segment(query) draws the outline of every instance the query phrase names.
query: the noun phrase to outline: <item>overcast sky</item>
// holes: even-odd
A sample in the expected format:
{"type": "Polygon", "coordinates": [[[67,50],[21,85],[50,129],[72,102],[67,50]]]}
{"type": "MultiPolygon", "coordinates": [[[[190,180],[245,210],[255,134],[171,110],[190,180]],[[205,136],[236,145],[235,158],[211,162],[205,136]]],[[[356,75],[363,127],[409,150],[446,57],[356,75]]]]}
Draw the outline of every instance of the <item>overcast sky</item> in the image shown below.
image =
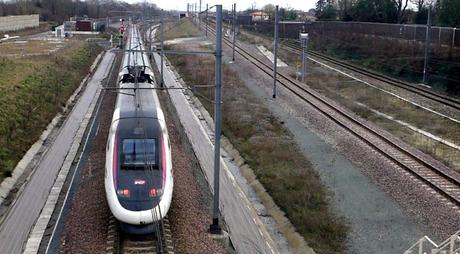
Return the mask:
{"type": "MultiPolygon", "coordinates": [[[[231,9],[231,4],[236,3],[238,11],[247,9],[255,2],[256,7],[260,8],[265,5],[270,3],[279,5],[281,7],[291,7],[297,9],[308,11],[310,9],[315,7],[316,0],[283,0],[279,1],[271,0],[256,0],[258,1],[250,0],[222,0],[218,1],[208,0],[202,0],[202,7],[203,11],[207,2],[211,6],[217,4],[222,4],[224,9],[231,9]]],[[[197,3],[197,9],[199,4],[199,0],[160,0],[147,0],[147,1],[155,4],[161,8],[167,10],[186,10],[187,6],[187,3],[197,3]]],[[[138,2],[135,0],[126,0],[129,2],[138,2]]]]}

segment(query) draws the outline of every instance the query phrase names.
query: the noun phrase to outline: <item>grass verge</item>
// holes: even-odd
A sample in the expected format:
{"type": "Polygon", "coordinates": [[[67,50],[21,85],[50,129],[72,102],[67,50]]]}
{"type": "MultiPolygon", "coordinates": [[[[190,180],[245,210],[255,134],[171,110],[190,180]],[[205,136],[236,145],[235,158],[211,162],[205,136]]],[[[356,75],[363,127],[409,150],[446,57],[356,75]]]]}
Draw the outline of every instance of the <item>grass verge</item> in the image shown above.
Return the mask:
{"type": "MultiPolygon", "coordinates": [[[[199,31],[197,27],[192,24],[189,19],[185,18],[184,18],[177,22],[170,22],[165,24],[164,32],[164,36],[165,40],[169,40],[177,38],[181,38],[199,36],[200,31],[199,31]]],[[[160,30],[158,30],[155,37],[159,38],[160,34],[160,30]]]]}
{"type": "Polygon", "coordinates": [[[9,176],[17,163],[29,148],[38,138],[51,119],[59,112],[88,71],[94,59],[100,51],[98,47],[79,41],[73,41],[70,46],[61,50],[59,54],[18,60],[0,57],[0,76],[5,78],[0,79],[0,181],[9,176]]]}

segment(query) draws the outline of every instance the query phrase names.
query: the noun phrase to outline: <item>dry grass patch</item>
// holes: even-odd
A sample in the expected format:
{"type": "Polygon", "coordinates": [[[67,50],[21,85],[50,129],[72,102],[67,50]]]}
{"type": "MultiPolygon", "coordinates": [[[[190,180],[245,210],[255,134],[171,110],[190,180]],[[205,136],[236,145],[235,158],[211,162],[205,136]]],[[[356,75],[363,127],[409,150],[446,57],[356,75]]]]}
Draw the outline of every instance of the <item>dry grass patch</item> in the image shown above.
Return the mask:
{"type": "MultiPolygon", "coordinates": [[[[338,73],[335,73],[311,61],[307,61],[307,85],[317,91],[342,105],[363,118],[372,122],[388,131],[405,142],[436,158],[455,170],[460,172],[460,151],[430,138],[422,135],[400,124],[380,116],[375,113],[356,104],[356,102],[361,103],[369,107],[392,117],[396,120],[400,120],[439,137],[458,145],[460,144],[460,124],[434,114],[365,84],[353,80],[338,73]]],[[[279,58],[299,70],[300,62],[300,56],[282,48],[279,52],[279,58]]],[[[257,40],[259,44],[270,44],[270,38],[263,36],[258,36],[248,32],[244,32],[247,41],[257,40]],[[264,43],[260,42],[262,40],[266,41],[264,43]]],[[[290,75],[295,78],[295,74],[290,75]]]]}
{"type": "Polygon", "coordinates": [[[64,47],[64,42],[54,41],[36,40],[32,40],[24,41],[18,40],[16,41],[11,41],[0,44],[0,55],[10,57],[21,57],[30,55],[34,55],[49,54],[54,52],[63,47],[64,47]]]}
{"type": "MultiPolygon", "coordinates": [[[[166,23],[165,25],[164,32],[164,36],[165,40],[170,40],[176,38],[193,37],[198,36],[200,32],[197,27],[193,25],[193,24],[189,18],[182,18],[181,20],[174,22],[166,23]]],[[[160,30],[158,30],[155,37],[159,38],[160,34],[160,30]]]]}
{"type": "Polygon", "coordinates": [[[413,105],[358,82],[352,82],[348,79],[341,78],[336,78],[317,72],[313,71],[308,79],[308,85],[318,91],[342,105],[363,118],[370,121],[388,131],[405,142],[443,162],[450,167],[457,171],[460,171],[460,151],[412,130],[396,122],[380,116],[373,112],[358,105],[356,102],[361,103],[372,109],[376,110],[408,124],[456,144],[460,144],[460,124],[421,109],[413,105]]]}
{"type": "MultiPolygon", "coordinates": [[[[253,170],[259,180],[267,190],[275,202],[285,213],[297,230],[318,253],[342,253],[345,248],[345,242],[348,229],[342,218],[338,217],[331,210],[329,203],[330,195],[321,183],[320,179],[310,162],[303,156],[296,144],[291,133],[284,127],[242,83],[237,74],[232,71],[229,66],[223,65],[223,134],[228,137],[244,159],[253,170]]],[[[214,59],[210,57],[184,56],[171,56],[171,61],[188,85],[214,85],[214,59]]],[[[213,115],[213,105],[211,101],[215,95],[212,88],[196,88],[194,92],[211,115],[213,115]]],[[[176,46],[178,50],[185,50],[185,47],[176,46]]],[[[186,48],[190,51],[190,45],[186,48]]]]}

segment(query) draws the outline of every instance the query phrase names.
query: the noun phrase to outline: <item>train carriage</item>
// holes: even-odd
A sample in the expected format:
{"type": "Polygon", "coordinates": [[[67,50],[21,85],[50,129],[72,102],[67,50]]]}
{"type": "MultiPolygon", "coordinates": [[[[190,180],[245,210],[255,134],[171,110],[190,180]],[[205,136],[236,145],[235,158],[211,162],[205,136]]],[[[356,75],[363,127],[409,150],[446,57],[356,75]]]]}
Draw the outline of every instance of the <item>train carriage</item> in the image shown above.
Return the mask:
{"type": "Polygon", "coordinates": [[[124,55],[123,64],[119,76],[119,91],[107,142],[106,157],[105,187],[107,200],[112,213],[119,222],[123,231],[134,234],[145,234],[152,233],[155,229],[155,224],[165,217],[169,209],[172,197],[173,183],[171,153],[169,139],[164,117],[156,91],[152,89],[155,85],[153,73],[147,55],[144,53],[139,31],[135,25],[130,25],[129,36],[124,55]]]}

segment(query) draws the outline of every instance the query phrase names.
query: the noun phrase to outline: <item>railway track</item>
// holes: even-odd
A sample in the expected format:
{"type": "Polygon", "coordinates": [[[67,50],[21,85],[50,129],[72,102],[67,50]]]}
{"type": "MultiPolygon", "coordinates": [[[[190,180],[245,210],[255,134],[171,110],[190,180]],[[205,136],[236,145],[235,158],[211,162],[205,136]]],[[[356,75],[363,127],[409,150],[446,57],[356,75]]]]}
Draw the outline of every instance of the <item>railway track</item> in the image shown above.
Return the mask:
{"type": "MultiPolygon", "coordinates": [[[[288,76],[278,72],[276,82],[291,92],[300,99],[320,112],[326,117],[348,131],[353,135],[392,162],[397,165],[406,173],[412,175],[435,191],[439,194],[439,201],[449,201],[453,204],[455,209],[460,212],[460,182],[457,177],[452,174],[449,169],[441,165],[436,165],[429,160],[415,153],[406,145],[399,142],[393,137],[384,133],[372,126],[366,123],[360,118],[336,105],[333,101],[329,100],[300,82],[288,76]]],[[[253,64],[263,72],[272,77],[273,71],[272,66],[247,51],[238,44],[235,44],[236,53],[253,64]]],[[[229,39],[225,38],[224,43],[231,47],[232,43],[229,39]]],[[[211,29],[209,35],[215,36],[215,31],[211,29]]]]}
{"type": "MultiPolygon", "coordinates": [[[[314,51],[308,50],[308,54],[318,59],[335,65],[354,72],[380,81],[388,84],[405,90],[437,102],[457,110],[460,110],[460,100],[444,95],[440,94],[424,88],[420,86],[416,86],[387,76],[379,73],[368,70],[346,62],[336,59],[314,51]]],[[[284,49],[300,55],[301,47],[298,43],[290,41],[284,41],[282,45],[284,49]]]]}
{"type": "Polygon", "coordinates": [[[139,236],[135,235],[129,235],[122,232],[119,228],[118,223],[112,215],[109,221],[109,223],[107,234],[107,239],[106,254],[135,254],[139,253],[148,254],[174,254],[172,242],[172,237],[168,218],[167,217],[162,220],[159,227],[161,232],[148,235],[143,235],[139,236]]]}

